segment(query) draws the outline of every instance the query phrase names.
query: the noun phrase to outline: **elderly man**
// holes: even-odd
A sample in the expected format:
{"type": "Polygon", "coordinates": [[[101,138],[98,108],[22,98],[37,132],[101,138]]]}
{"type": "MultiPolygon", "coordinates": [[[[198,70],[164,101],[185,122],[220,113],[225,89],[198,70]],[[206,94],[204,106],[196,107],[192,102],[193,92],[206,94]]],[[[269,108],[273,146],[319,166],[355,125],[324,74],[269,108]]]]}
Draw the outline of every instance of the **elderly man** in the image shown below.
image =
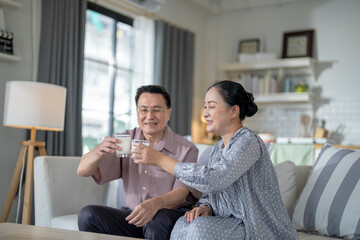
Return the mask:
{"type": "MultiPolygon", "coordinates": [[[[77,171],[78,175],[85,177],[92,176],[96,183],[102,184],[111,180],[121,178],[123,179],[126,207],[117,209],[104,206],[92,205],[84,207],[78,215],[78,226],[81,231],[86,231],[133,237],[152,239],[169,239],[171,231],[177,219],[185,213],[197,200],[199,193],[183,184],[173,176],[157,167],[137,164],[129,157],[116,157],[115,150],[122,150],[117,144],[122,141],[113,137],[105,137],[102,142],[91,151],[82,157],[77,171]]],[[[171,102],[170,97],[165,88],[155,85],[141,86],[138,90],[135,98],[137,109],[138,123],[140,127],[126,132],[130,134],[133,139],[145,139],[150,141],[150,146],[164,154],[183,162],[197,162],[198,149],[190,142],[175,133],[167,126],[171,113],[171,102]]]]}

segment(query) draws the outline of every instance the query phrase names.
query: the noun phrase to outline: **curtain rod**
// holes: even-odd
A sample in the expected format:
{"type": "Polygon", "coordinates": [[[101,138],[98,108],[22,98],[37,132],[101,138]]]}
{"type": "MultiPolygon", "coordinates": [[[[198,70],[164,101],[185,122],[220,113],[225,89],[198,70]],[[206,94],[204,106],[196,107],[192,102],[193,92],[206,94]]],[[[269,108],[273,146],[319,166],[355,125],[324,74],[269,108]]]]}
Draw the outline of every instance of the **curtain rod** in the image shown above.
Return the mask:
{"type": "Polygon", "coordinates": [[[105,3],[130,13],[131,14],[139,16],[143,16],[156,20],[161,20],[168,24],[169,24],[176,27],[190,32],[194,34],[194,32],[193,31],[186,28],[177,24],[167,20],[159,16],[140,7],[132,4],[124,0],[94,0],[90,2],[93,2],[97,4],[105,3]]]}

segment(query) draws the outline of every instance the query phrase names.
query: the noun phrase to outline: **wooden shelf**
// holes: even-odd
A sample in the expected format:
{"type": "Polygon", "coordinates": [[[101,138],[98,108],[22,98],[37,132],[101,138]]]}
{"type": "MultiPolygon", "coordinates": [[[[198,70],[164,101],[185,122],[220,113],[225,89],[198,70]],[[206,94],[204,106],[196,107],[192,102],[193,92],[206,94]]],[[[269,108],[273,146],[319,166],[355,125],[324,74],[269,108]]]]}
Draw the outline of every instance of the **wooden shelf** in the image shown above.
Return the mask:
{"type": "Polygon", "coordinates": [[[0,61],[16,62],[22,61],[21,60],[21,58],[17,56],[12,55],[3,53],[0,53],[0,61]]]}
{"type": "Polygon", "coordinates": [[[10,0],[0,0],[0,7],[3,6],[3,7],[12,8],[18,8],[22,7],[22,4],[16,1],[10,0]]]}
{"type": "MultiPolygon", "coordinates": [[[[279,71],[275,75],[281,73],[279,72],[287,70],[290,71],[286,74],[292,73],[293,74],[297,72],[302,74],[306,73],[311,75],[315,78],[315,65],[317,62],[314,58],[304,57],[302,58],[296,58],[280,59],[268,60],[259,62],[245,63],[229,63],[220,65],[221,71],[227,75],[230,79],[234,77],[236,78],[240,73],[261,74],[259,75],[265,74],[261,72],[273,72],[279,71]]],[[[259,104],[272,103],[309,103],[311,98],[310,93],[306,92],[300,92],[302,93],[294,92],[286,93],[280,92],[282,93],[277,93],[259,94],[255,95],[255,102],[259,104]]]]}
{"type": "Polygon", "coordinates": [[[313,58],[305,57],[304,58],[282,59],[271,60],[259,62],[247,63],[232,63],[222,64],[220,67],[221,71],[225,72],[226,73],[256,71],[272,70],[283,69],[306,68],[314,69],[314,66],[316,62],[313,58]]]}
{"type": "Polygon", "coordinates": [[[307,92],[300,93],[294,92],[290,92],[292,93],[277,93],[261,95],[255,95],[255,102],[260,104],[261,103],[305,103],[310,101],[310,94],[307,92]]]}

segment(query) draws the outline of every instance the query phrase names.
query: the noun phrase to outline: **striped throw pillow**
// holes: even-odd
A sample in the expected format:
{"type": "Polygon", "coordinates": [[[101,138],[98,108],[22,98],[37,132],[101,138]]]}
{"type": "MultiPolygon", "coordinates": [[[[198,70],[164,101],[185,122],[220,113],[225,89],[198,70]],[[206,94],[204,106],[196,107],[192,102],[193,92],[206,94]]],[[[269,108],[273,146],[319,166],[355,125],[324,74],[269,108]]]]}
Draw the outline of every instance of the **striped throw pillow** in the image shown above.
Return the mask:
{"type": "Polygon", "coordinates": [[[308,178],[304,188],[293,208],[291,215],[292,221],[296,229],[308,232],[317,232],[322,235],[338,237],[343,237],[349,239],[360,239],[360,152],[347,149],[336,148],[327,143],[322,149],[316,162],[308,178]]]}

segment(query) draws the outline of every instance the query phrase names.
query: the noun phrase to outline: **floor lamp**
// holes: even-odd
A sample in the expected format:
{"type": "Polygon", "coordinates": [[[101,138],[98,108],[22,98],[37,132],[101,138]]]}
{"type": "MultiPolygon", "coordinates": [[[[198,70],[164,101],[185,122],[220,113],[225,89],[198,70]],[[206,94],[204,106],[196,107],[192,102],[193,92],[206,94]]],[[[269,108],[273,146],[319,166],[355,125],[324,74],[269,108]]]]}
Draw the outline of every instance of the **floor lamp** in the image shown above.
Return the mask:
{"type": "Polygon", "coordinates": [[[23,171],[26,169],[26,176],[24,194],[22,220],[22,224],[30,224],[31,216],[31,211],[33,188],[33,169],[35,152],[38,151],[39,156],[46,155],[45,142],[36,142],[36,130],[62,131],[64,126],[64,122],[66,95],[66,88],[57,85],[28,81],[8,81],[6,85],[4,107],[4,114],[3,125],[9,127],[29,129],[31,130],[30,140],[20,142],[21,147],[3,211],[1,217],[0,222],[6,222],[10,212],[15,195],[18,190],[23,171]]]}

